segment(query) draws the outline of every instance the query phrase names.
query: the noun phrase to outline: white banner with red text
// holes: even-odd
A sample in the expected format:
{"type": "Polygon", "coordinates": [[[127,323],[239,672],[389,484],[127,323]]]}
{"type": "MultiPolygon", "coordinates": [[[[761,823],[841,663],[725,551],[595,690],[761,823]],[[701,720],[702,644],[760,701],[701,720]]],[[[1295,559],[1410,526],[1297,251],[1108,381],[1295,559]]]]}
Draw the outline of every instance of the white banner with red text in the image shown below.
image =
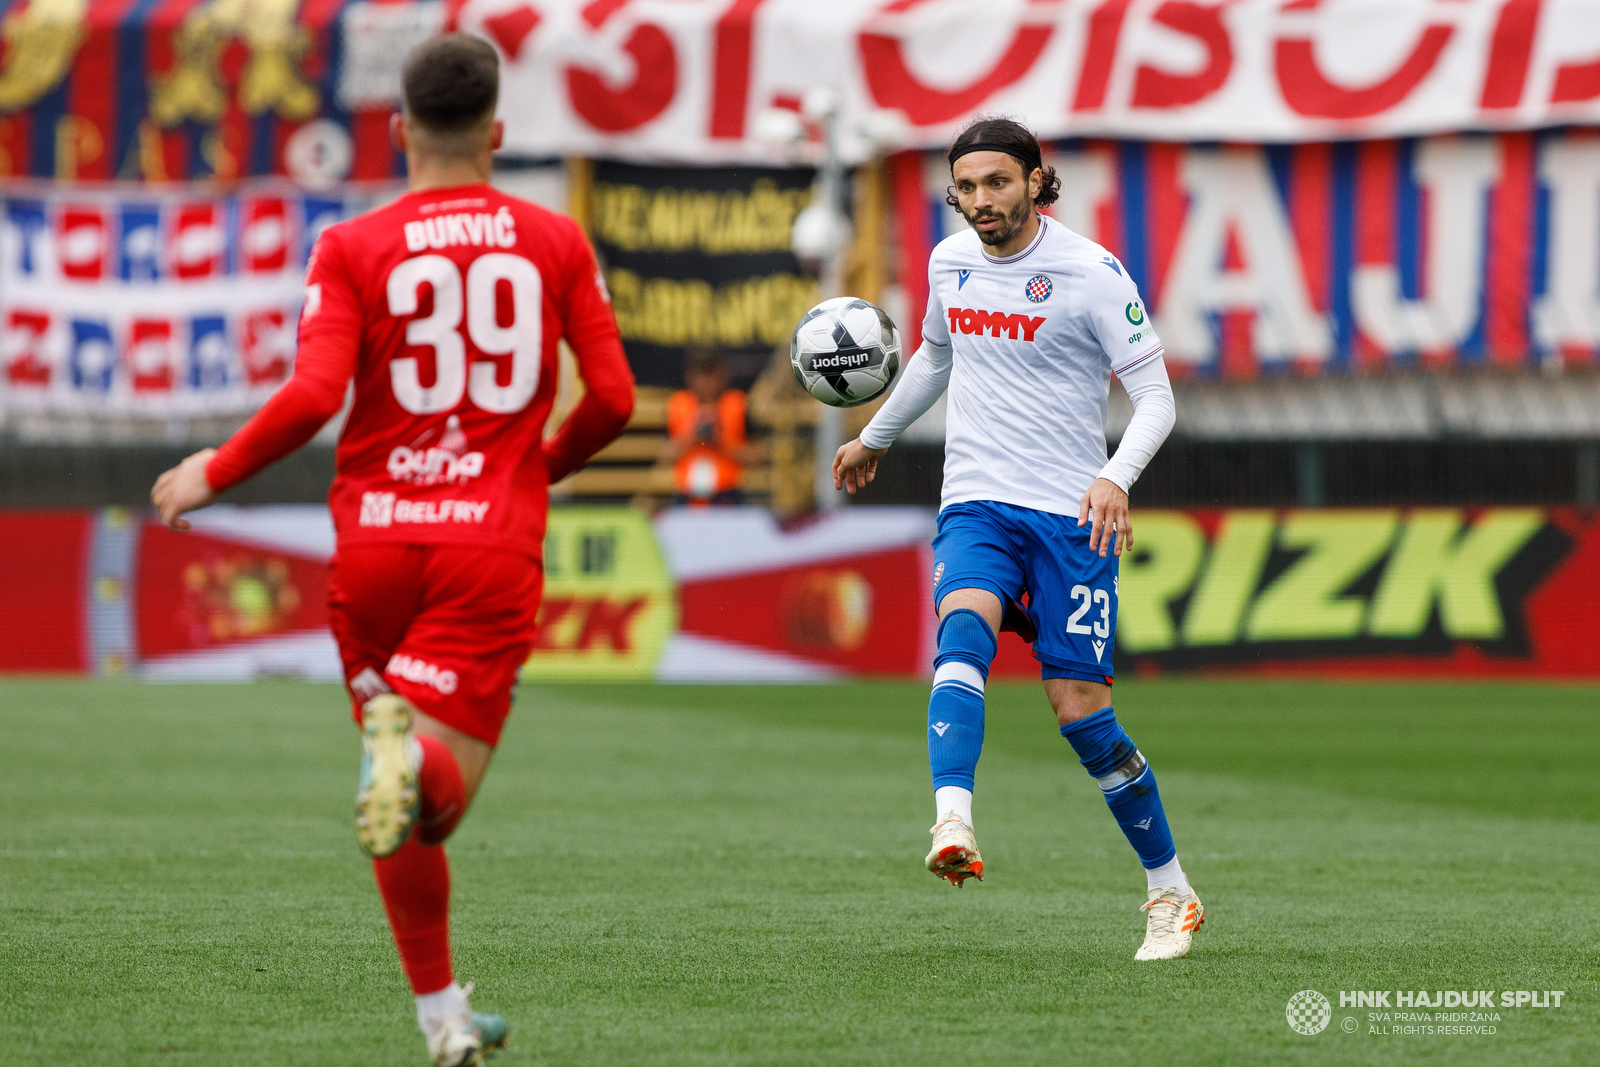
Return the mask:
{"type": "Polygon", "coordinates": [[[848,159],[865,159],[877,148],[931,147],[945,143],[956,126],[979,111],[1014,114],[1044,137],[1093,136],[1160,140],[1281,142],[1401,136],[1485,128],[1520,129],[1600,121],[1600,3],[1591,0],[780,0],[464,0],[456,24],[495,42],[505,56],[501,98],[508,150],[538,156],[593,155],[642,161],[780,161],[787,149],[759,136],[763,111],[799,107],[808,90],[824,88],[837,94],[840,145],[848,159]]]}

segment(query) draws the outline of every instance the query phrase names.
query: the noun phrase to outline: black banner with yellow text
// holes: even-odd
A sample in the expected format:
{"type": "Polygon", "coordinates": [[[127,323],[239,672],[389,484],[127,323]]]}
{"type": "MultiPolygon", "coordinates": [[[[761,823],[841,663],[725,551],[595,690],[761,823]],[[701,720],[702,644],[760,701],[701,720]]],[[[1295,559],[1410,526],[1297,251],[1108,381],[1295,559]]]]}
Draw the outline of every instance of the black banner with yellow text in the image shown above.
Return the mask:
{"type": "Polygon", "coordinates": [[[589,219],[629,361],[641,385],[680,387],[686,349],[699,346],[721,349],[735,380],[747,380],[763,367],[774,349],[787,341],[796,321],[814,300],[816,282],[804,276],[789,246],[794,217],[809,202],[811,173],[800,169],[653,167],[601,162],[596,166],[589,219]]]}

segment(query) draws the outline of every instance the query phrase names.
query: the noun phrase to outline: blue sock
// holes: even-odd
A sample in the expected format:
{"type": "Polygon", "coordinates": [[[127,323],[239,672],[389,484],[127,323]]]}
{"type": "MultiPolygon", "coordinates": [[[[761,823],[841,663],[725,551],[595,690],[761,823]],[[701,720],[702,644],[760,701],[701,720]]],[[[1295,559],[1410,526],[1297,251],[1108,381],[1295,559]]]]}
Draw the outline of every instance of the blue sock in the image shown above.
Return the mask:
{"type": "Polygon", "coordinates": [[[982,748],[984,725],[984,685],[997,648],[996,637],[980,614],[969,609],[956,609],[947,613],[938,627],[934,682],[928,708],[930,766],[935,790],[942,786],[959,786],[970,791],[974,785],[975,770],[982,748]]]}
{"type": "Polygon", "coordinates": [[[1153,772],[1116,719],[1113,707],[1106,708],[1060,728],[1060,734],[1070,742],[1088,773],[1096,779],[1111,811],[1146,869],[1156,868],[1172,860],[1176,854],[1153,772]]]}

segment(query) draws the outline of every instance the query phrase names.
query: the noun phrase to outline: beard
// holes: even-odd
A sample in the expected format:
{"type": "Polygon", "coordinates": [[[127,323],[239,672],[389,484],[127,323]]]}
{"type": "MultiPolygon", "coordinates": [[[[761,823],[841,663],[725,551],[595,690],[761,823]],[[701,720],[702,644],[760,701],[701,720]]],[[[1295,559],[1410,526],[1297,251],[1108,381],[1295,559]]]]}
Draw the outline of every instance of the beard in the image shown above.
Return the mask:
{"type": "Polygon", "coordinates": [[[963,211],[963,216],[969,225],[975,228],[978,222],[988,219],[1000,219],[1002,224],[989,231],[976,230],[984,245],[995,246],[1003,245],[1013,239],[1023,226],[1032,208],[1032,201],[1024,198],[1010,211],[1004,214],[992,210],[970,215],[963,211]]]}

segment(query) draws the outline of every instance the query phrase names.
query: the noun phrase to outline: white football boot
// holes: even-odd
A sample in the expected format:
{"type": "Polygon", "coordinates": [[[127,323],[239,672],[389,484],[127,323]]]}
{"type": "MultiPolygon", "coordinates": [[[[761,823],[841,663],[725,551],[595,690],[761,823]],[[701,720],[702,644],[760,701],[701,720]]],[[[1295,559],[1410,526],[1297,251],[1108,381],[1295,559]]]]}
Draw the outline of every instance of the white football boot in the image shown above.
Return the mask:
{"type": "Polygon", "coordinates": [[[953,811],[945,814],[929,831],[933,836],[932,847],[926,858],[925,863],[929,871],[961,888],[967,878],[972,877],[982,880],[984,863],[976,845],[974,830],[953,811]]]}
{"type": "Polygon", "coordinates": [[[364,703],[362,715],[362,753],[355,816],[358,844],[370,855],[379,859],[399,850],[417,822],[420,803],[418,776],[421,763],[421,749],[412,732],[412,705],[402,697],[387,692],[364,703]]]}
{"type": "MultiPolygon", "coordinates": [[[[509,1030],[504,1019],[498,1015],[472,1012],[468,1010],[457,1015],[430,1019],[424,1023],[427,1046],[434,1067],[480,1067],[492,1055],[505,1047],[509,1030]]],[[[470,983],[463,989],[463,1000],[472,993],[473,988],[470,983]]]]}
{"type": "Polygon", "coordinates": [[[1204,921],[1205,914],[1203,906],[1193,891],[1183,893],[1174,888],[1158,888],[1149,890],[1147,903],[1141,907],[1147,913],[1147,936],[1134,957],[1139,961],[1183,958],[1189,954],[1194,935],[1204,921]]]}

